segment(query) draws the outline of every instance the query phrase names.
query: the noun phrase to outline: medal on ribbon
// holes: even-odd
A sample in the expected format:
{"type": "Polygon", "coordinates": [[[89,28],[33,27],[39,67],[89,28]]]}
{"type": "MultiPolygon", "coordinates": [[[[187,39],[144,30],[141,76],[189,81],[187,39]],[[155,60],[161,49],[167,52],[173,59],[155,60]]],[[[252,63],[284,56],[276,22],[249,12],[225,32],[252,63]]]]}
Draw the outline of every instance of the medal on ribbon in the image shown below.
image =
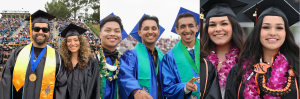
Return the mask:
{"type": "Polygon", "coordinates": [[[46,51],[47,47],[48,46],[45,46],[41,53],[39,55],[37,59],[35,61],[34,48],[33,46],[31,49],[31,58],[30,59],[31,63],[30,67],[31,65],[32,74],[30,74],[29,79],[31,82],[37,81],[36,80],[37,77],[35,73],[34,75],[34,72],[41,59],[46,51]]]}

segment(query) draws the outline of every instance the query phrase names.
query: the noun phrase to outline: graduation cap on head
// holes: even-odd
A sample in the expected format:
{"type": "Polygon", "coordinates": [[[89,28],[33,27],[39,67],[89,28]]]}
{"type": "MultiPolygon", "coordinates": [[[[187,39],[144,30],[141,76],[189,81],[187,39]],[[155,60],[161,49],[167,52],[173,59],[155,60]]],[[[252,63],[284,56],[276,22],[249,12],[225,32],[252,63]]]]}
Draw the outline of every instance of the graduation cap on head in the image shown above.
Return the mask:
{"type": "Polygon", "coordinates": [[[283,0],[263,0],[258,3],[254,5],[248,9],[244,11],[244,14],[252,21],[256,24],[257,20],[264,17],[265,16],[269,15],[276,16],[280,16],[287,21],[288,21],[289,26],[291,26],[299,21],[299,19],[300,13],[291,6],[287,1],[283,0]]]}
{"type": "MultiPolygon", "coordinates": [[[[31,19],[33,24],[36,23],[49,23],[49,21],[55,18],[56,18],[56,17],[41,10],[39,10],[37,11],[31,15],[31,19]]],[[[30,21],[30,17],[28,17],[24,20],[30,21]]]]}
{"type": "Polygon", "coordinates": [[[37,23],[49,23],[49,21],[55,18],[56,18],[56,17],[41,10],[39,10],[37,11],[25,19],[25,20],[30,21],[30,41],[34,41],[32,39],[32,24],[37,23]]]}
{"type": "MultiPolygon", "coordinates": [[[[144,14],[135,26],[130,33],[130,35],[136,39],[137,41],[142,42],[142,40],[138,33],[139,23],[140,20],[145,16],[147,15],[145,14],[144,14]]],[[[159,38],[165,30],[161,25],[159,25],[160,33],[158,37],[159,38]]]]}
{"type": "Polygon", "coordinates": [[[83,28],[78,26],[71,23],[71,24],[68,25],[61,33],[61,37],[66,38],[69,36],[78,36],[84,33],[85,31],[86,33],[86,29],[83,28]]]}
{"type": "Polygon", "coordinates": [[[241,11],[244,7],[245,7],[249,4],[236,0],[209,0],[201,7],[204,11],[203,12],[205,18],[208,19],[211,17],[228,16],[232,16],[230,17],[236,18],[236,14],[241,11]]]}
{"type": "MultiPolygon", "coordinates": [[[[195,18],[197,22],[197,25],[199,25],[200,21],[199,16],[200,18],[200,14],[194,12],[189,10],[182,7],[180,7],[180,9],[175,19],[175,21],[171,30],[171,32],[175,33],[176,34],[177,34],[175,30],[176,24],[176,18],[181,14],[185,13],[189,13],[193,14],[193,15],[195,18]]],[[[196,33],[195,37],[197,37],[199,35],[199,31],[200,31],[199,29],[196,33]]]]}
{"type": "MultiPolygon", "coordinates": [[[[128,35],[124,29],[122,31],[122,40],[126,38],[128,35]]],[[[114,14],[112,13],[107,16],[111,15],[109,16],[114,16],[114,14]]],[[[99,21],[101,22],[100,23],[104,20],[103,19],[99,21]]]]}

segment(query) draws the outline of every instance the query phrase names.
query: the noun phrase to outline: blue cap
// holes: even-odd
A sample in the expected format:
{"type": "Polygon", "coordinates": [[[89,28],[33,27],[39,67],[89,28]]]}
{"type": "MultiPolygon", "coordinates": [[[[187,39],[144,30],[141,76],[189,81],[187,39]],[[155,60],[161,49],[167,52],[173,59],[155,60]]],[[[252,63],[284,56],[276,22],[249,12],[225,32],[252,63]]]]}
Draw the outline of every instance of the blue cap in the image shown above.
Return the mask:
{"type": "MultiPolygon", "coordinates": [[[[177,16],[175,17],[177,18],[180,14],[185,13],[189,13],[193,14],[193,15],[195,18],[197,22],[197,25],[199,25],[199,29],[196,33],[195,37],[197,37],[199,35],[200,27],[200,14],[194,12],[189,10],[182,7],[181,6],[177,16]]],[[[175,20],[175,21],[171,30],[171,32],[172,32],[176,34],[177,34],[175,30],[176,25],[176,18],[175,20]]]]}
{"type": "MultiPolygon", "coordinates": [[[[138,29],[139,25],[138,27],[139,23],[139,21],[147,14],[144,14],[141,18],[136,25],[132,30],[130,33],[130,35],[136,39],[137,41],[142,42],[142,40],[138,33],[138,29]]],[[[159,25],[160,33],[158,37],[159,38],[165,30],[161,25],[159,25]]]]}
{"type": "MultiPolygon", "coordinates": [[[[124,29],[122,31],[122,40],[121,41],[127,37],[128,35],[124,29]]],[[[115,14],[111,13],[110,15],[113,16],[115,14]]],[[[103,19],[99,21],[101,22],[99,23],[101,23],[103,19]]]]}

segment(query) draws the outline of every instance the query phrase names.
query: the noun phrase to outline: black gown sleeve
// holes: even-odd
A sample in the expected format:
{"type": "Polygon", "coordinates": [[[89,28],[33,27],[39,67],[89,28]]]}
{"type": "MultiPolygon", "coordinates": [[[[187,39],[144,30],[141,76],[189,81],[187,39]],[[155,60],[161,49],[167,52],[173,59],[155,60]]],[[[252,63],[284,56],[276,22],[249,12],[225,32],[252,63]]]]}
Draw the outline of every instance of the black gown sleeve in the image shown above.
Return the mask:
{"type": "Polygon", "coordinates": [[[87,74],[92,74],[88,76],[92,76],[91,79],[89,79],[90,84],[89,82],[88,87],[86,94],[87,95],[86,99],[100,99],[100,83],[99,64],[98,60],[92,57],[90,57],[90,60],[91,64],[90,62],[91,67],[91,71],[88,72],[91,72],[87,74]]]}
{"type": "Polygon", "coordinates": [[[18,52],[24,47],[21,47],[15,50],[15,51],[11,53],[11,55],[4,66],[3,71],[1,78],[0,85],[0,99],[11,99],[12,97],[12,80],[13,74],[12,76],[14,68],[17,56],[18,56],[18,52]]]}
{"type": "Polygon", "coordinates": [[[57,68],[58,69],[59,69],[56,76],[55,86],[54,95],[54,97],[53,95],[54,99],[66,99],[67,85],[67,70],[64,65],[61,57],[60,55],[58,60],[60,60],[57,65],[61,67],[57,68]]]}
{"type": "Polygon", "coordinates": [[[230,71],[227,77],[226,83],[225,96],[224,98],[227,99],[237,99],[237,96],[240,83],[237,83],[235,79],[238,73],[238,65],[236,64],[230,71]]]}
{"type": "Polygon", "coordinates": [[[208,79],[206,89],[206,91],[204,95],[204,99],[222,99],[221,93],[220,91],[220,87],[218,79],[218,72],[214,65],[208,60],[205,61],[207,61],[208,69],[208,79]]]}

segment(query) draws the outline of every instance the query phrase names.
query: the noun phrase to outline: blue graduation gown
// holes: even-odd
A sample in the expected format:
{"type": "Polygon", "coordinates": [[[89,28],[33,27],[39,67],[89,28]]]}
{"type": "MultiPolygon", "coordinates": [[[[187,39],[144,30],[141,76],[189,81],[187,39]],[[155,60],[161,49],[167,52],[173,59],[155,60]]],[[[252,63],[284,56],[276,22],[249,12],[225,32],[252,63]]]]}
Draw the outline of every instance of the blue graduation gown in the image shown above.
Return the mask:
{"type": "MultiPolygon", "coordinates": [[[[117,86],[116,85],[117,79],[112,81],[110,81],[106,79],[105,80],[105,89],[104,87],[105,91],[104,89],[105,95],[104,94],[103,99],[115,99],[115,94],[118,94],[114,92],[116,91],[115,90],[117,86]]],[[[113,65],[115,63],[113,60],[113,63],[109,57],[106,57],[106,60],[107,64],[113,65]]],[[[112,76],[115,75],[115,72],[114,72],[112,76]]]]}
{"type": "MultiPolygon", "coordinates": [[[[129,97],[131,93],[134,89],[142,89],[140,85],[139,86],[138,77],[139,73],[138,72],[139,68],[138,61],[139,63],[137,53],[135,49],[131,49],[133,50],[128,50],[121,56],[120,69],[119,76],[118,74],[119,80],[119,86],[120,94],[122,99],[134,99],[130,97],[129,97]]],[[[148,55],[150,64],[151,72],[151,90],[150,95],[154,98],[152,99],[157,99],[157,89],[158,91],[157,84],[157,78],[155,70],[155,66],[153,61],[153,57],[147,51],[148,55]]],[[[161,62],[159,60],[159,75],[161,79],[161,62]]],[[[162,80],[160,80],[159,84],[160,83],[162,85],[162,80]]],[[[161,85],[161,89],[163,89],[163,88],[161,85]]],[[[162,90],[161,92],[163,92],[162,90]]]]}
{"type": "MultiPolygon", "coordinates": [[[[182,82],[177,66],[174,55],[173,50],[172,48],[167,54],[165,54],[162,60],[161,67],[162,65],[162,74],[161,78],[163,83],[164,91],[163,89],[164,94],[167,98],[174,99],[190,99],[191,95],[191,93],[185,95],[184,88],[187,82],[182,82]]],[[[199,75],[193,70],[192,66],[187,66],[187,69],[191,69],[194,77],[199,77],[199,75]]],[[[198,87],[198,92],[200,88],[200,83],[196,83],[198,87]]],[[[195,62],[195,58],[193,57],[192,58],[195,62]]]]}

